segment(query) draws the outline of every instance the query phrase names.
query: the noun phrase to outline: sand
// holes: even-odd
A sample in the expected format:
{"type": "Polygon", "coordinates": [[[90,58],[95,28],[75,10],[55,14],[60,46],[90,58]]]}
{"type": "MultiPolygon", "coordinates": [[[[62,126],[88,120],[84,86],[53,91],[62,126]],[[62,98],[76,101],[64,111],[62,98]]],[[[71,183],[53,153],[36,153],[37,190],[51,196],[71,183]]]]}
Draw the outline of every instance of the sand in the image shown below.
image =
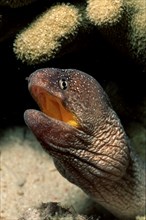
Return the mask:
{"type": "MultiPolygon", "coordinates": [[[[27,210],[31,207],[38,206],[42,203],[51,202],[58,202],[65,207],[71,207],[76,213],[85,214],[83,215],[89,214],[91,210],[95,208],[95,204],[83,193],[81,189],[74,185],[69,182],[59,174],[54,165],[51,157],[43,150],[38,142],[34,136],[28,128],[24,126],[25,127],[14,127],[0,132],[1,136],[0,137],[0,220],[18,220],[23,214],[27,210]]],[[[96,219],[110,219],[107,217],[101,217],[99,213],[99,218],[97,218],[98,214],[98,210],[97,212],[96,219]]],[[[33,218],[28,218],[32,220],[33,218]]],[[[37,220],[40,218],[35,218],[37,220]]]]}
{"type": "Polygon", "coordinates": [[[0,145],[0,200],[0,220],[15,220],[21,217],[22,213],[30,207],[36,206],[44,202],[58,202],[68,207],[72,207],[77,212],[82,212],[86,213],[90,208],[92,202],[88,198],[79,188],[72,184],[62,177],[56,169],[50,156],[43,150],[38,142],[31,132],[25,127],[13,127],[15,128],[8,129],[4,132],[1,132],[0,145]]]}

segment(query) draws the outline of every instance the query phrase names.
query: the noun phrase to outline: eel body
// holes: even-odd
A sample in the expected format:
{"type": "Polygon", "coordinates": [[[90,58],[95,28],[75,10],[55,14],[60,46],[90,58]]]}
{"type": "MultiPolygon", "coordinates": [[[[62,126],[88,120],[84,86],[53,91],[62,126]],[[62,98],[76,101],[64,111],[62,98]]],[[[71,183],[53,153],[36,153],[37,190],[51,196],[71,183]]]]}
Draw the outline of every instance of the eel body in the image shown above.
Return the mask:
{"type": "Polygon", "coordinates": [[[58,170],[64,177],[74,184],[78,186],[98,203],[115,215],[118,219],[135,219],[135,216],[145,214],[145,206],[146,178],[145,165],[135,153],[117,115],[113,109],[107,96],[100,84],[91,76],[78,70],[72,69],[64,69],[47,68],[40,69],[31,74],[28,79],[28,87],[32,96],[39,106],[40,110],[29,109],[25,111],[24,116],[25,121],[45,150],[51,155],[58,170]]]}

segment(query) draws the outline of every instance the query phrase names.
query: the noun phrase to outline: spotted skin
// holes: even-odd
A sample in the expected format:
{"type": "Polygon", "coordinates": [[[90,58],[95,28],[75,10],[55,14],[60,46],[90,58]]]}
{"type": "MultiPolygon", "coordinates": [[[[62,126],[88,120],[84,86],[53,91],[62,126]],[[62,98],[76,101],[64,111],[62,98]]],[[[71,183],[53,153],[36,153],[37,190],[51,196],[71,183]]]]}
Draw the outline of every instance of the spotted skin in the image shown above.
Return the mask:
{"type": "MultiPolygon", "coordinates": [[[[25,121],[45,150],[51,155],[58,170],[64,177],[81,188],[87,194],[119,219],[135,219],[136,216],[145,214],[145,192],[146,188],[145,184],[146,180],[145,164],[141,160],[135,153],[116,113],[112,108],[108,97],[103,89],[97,81],[91,76],[85,73],[75,69],[64,69],[47,68],[40,69],[31,74],[28,80],[28,87],[31,94],[34,99],[38,104],[42,111],[30,109],[25,111],[24,116],[25,121]],[[73,124],[67,121],[59,120],[54,117],[50,117],[47,113],[49,106],[47,106],[47,95],[42,95],[43,93],[48,94],[58,100],[67,112],[73,116],[73,124]],[[42,103],[45,98],[45,108],[42,103]]],[[[62,114],[58,112],[54,114],[62,114]]],[[[57,104],[54,104],[58,109],[57,104]]]]}

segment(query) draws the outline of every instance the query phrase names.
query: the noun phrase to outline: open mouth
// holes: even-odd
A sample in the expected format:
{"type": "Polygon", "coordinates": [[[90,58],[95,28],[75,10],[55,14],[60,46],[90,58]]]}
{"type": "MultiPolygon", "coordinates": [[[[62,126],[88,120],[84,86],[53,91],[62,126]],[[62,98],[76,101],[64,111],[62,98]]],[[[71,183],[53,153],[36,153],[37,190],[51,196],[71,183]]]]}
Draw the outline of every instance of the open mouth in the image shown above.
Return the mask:
{"type": "Polygon", "coordinates": [[[31,91],[31,93],[33,97],[37,103],[41,111],[47,115],[48,116],[64,122],[74,127],[79,127],[79,125],[73,113],[72,113],[66,109],[65,108],[61,102],[60,99],[50,94],[44,89],[38,86],[32,86],[31,91]]]}

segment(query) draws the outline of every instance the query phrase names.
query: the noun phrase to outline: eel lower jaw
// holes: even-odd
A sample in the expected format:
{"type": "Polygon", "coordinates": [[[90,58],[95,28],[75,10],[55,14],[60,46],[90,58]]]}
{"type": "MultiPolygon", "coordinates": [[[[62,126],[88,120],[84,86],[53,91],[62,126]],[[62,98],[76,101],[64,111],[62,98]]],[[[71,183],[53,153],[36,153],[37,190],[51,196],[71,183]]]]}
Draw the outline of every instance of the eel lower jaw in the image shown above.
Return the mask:
{"type": "Polygon", "coordinates": [[[61,147],[61,149],[67,148],[74,143],[72,139],[74,139],[74,137],[79,135],[80,137],[81,132],[83,135],[83,132],[81,130],[74,127],[60,120],[50,117],[44,113],[38,110],[32,109],[27,109],[24,113],[24,120],[26,124],[34,134],[41,144],[49,150],[51,145],[53,144],[52,150],[53,149],[54,151],[54,146],[58,146],[58,148],[61,147]]]}
{"type": "Polygon", "coordinates": [[[57,123],[55,122],[63,123],[59,120],[55,119],[51,117],[50,117],[41,111],[40,110],[32,109],[27,109],[26,111],[25,109],[24,116],[24,120],[25,122],[28,126],[29,127],[32,129],[34,127],[38,128],[38,129],[42,127],[43,125],[44,127],[44,122],[51,123],[49,122],[54,123],[54,122],[57,123]]]}

